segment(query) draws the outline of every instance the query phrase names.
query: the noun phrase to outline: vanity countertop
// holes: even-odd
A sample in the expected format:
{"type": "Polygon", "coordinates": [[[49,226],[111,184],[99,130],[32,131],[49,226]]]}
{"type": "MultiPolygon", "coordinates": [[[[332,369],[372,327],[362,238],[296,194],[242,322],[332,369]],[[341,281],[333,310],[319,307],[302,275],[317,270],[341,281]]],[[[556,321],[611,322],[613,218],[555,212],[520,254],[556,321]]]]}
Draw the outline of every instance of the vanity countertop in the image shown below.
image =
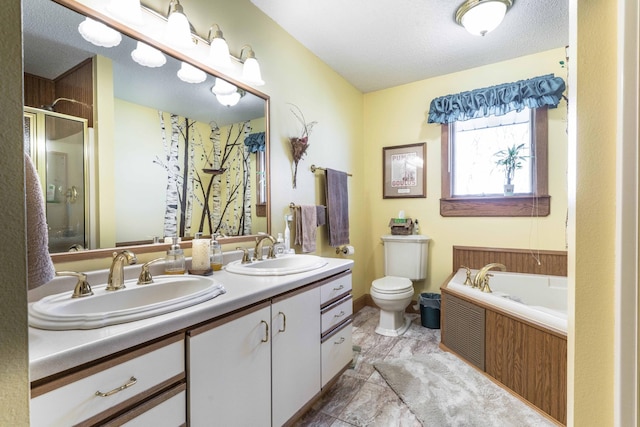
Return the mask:
{"type": "MultiPolygon", "coordinates": [[[[30,380],[35,381],[140,344],[172,333],[270,298],[283,293],[352,268],[354,261],[346,259],[326,258],[327,264],[323,267],[309,272],[279,276],[247,276],[230,273],[223,270],[214,273],[211,277],[225,287],[226,293],[207,301],[184,309],[137,321],[109,326],[96,329],[56,331],[29,328],[30,380]]],[[[135,269],[130,269],[129,275],[135,274],[135,269]]],[[[65,290],[73,289],[66,286],[65,290]]]]}

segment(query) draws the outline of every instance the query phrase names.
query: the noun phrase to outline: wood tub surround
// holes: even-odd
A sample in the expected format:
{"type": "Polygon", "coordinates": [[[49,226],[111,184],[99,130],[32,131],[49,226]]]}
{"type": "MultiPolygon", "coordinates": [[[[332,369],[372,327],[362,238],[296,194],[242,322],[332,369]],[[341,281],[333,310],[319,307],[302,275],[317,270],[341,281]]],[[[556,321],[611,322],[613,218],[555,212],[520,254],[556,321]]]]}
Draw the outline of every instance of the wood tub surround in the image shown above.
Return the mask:
{"type": "Polygon", "coordinates": [[[566,253],[561,251],[540,251],[540,266],[528,250],[463,247],[453,247],[454,272],[441,287],[442,299],[442,333],[441,349],[457,354],[561,424],[566,424],[567,414],[567,334],[548,329],[543,326],[520,318],[499,308],[448,289],[447,284],[461,264],[476,270],[491,262],[505,263],[509,272],[550,275],[566,275],[566,253]]]}

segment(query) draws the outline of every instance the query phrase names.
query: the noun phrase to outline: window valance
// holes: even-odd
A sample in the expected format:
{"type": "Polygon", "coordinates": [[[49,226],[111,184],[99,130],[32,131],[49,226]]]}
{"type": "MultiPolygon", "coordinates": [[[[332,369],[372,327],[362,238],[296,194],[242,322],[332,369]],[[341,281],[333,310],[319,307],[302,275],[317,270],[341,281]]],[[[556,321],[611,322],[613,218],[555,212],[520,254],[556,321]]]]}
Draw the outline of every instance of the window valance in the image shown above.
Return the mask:
{"type": "Polygon", "coordinates": [[[550,74],[525,80],[521,80],[513,83],[507,83],[489,87],[436,98],[431,101],[428,119],[428,123],[448,123],[493,115],[499,116],[514,110],[521,111],[524,107],[535,108],[546,106],[556,108],[566,87],[562,78],[550,74]]]}
{"type": "Polygon", "coordinates": [[[248,134],[244,141],[244,142],[248,149],[248,151],[252,153],[257,152],[265,152],[265,132],[260,132],[256,133],[248,134]]]}

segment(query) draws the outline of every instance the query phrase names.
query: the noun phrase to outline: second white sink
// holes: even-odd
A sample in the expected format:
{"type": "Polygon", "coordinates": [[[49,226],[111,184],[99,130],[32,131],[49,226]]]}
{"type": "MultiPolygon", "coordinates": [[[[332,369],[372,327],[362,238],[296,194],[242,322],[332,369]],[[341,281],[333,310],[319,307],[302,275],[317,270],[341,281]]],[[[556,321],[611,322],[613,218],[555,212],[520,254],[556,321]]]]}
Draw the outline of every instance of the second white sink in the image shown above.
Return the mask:
{"type": "Polygon", "coordinates": [[[228,264],[225,268],[228,272],[239,274],[257,276],[276,276],[300,273],[310,271],[325,266],[328,262],[319,256],[303,254],[297,254],[293,255],[285,255],[280,257],[253,262],[246,264],[242,264],[241,261],[235,261],[228,264]]]}
{"type": "Polygon", "coordinates": [[[45,297],[29,305],[29,325],[37,328],[53,330],[91,329],[143,319],[188,307],[213,298],[226,292],[222,285],[207,276],[155,276],[153,284],[137,285],[135,280],[125,281],[125,288],[117,291],[105,291],[106,285],[93,286],[94,295],[80,298],[71,298],[71,291],[45,297]]]}

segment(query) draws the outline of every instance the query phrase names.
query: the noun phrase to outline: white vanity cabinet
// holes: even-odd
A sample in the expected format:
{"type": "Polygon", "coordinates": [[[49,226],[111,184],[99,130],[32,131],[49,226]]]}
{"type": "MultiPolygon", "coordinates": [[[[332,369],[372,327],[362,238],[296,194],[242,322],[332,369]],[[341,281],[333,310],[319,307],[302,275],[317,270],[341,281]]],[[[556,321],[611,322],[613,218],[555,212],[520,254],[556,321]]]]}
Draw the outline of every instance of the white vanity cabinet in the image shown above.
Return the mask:
{"type": "Polygon", "coordinates": [[[270,331],[271,307],[269,301],[256,306],[240,311],[187,332],[189,404],[190,425],[194,427],[207,426],[271,426],[271,342],[270,331]]]}
{"type": "Polygon", "coordinates": [[[145,425],[179,426],[186,423],[186,406],[179,407],[179,398],[174,397],[184,391],[185,381],[184,339],[181,333],[125,353],[41,384],[36,384],[32,387],[30,413],[31,426],[107,425],[115,416],[121,419],[112,425],[121,425],[127,422],[134,426],[137,420],[144,420],[145,425]],[[178,410],[171,410],[171,418],[172,422],[168,423],[163,410],[170,406],[178,410]]]}
{"type": "Polygon", "coordinates": [[[320,318],[318,310],[320,291],[317,286],[308,286],[204,325],[187,332],[189,367],[189,403],[190,425],[195,427],[215,425],[226,426],[280,426],[297,413],[303,406],[320,392],[320,318]]]}
{"type": "Polygon", "coordinates": [[[272,305],[272,426],[281,426],[293,416],[320,392],[321,386],[320,335],[320,318],[318,310],[318,306],[320,299],[320,290],[318,286],[304,288],[274,299],[272,305]]]}

